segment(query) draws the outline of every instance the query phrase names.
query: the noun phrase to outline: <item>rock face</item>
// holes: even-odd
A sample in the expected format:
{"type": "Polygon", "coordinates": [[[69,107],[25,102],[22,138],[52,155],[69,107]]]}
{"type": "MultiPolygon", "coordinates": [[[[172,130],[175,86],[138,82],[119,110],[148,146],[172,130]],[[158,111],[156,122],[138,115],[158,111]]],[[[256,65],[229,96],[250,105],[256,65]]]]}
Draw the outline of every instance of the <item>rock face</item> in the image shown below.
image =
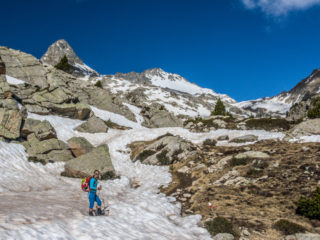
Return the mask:
{"type": "Polygon", "coordinates": [[[0,56],[2,60],[2,70],[5,64],[5,74],[27,82],[44,88],[48,86],[45,75],[46,71],[42,64],[36,58],[29,54],[24,53],[19,51],[4,47],[0,47],[0,56]]]}
{"type": "Polygon", "coordinates": [[[73,154],[77,157],[81,156],[82,155],[90,152],[94,148],[85,138],[81,137],[74,137],[68,140],[68,144],[73,154]]]}
{"type": "Polygon", "coordinates": [[[70,65],[71,65],[72,69],[72,74],[78,77],[81,77],[89,75],[90,76],[98,76],[98,73],[83,63],[83,61],[76,55],[74,51],[71,47],[65,40],[61,39],[52,44],[48,49],[46,53],[42,56],[41,61],[45,63],[47,63],[53,66],[54,66],[65,56],[67,57],[70,65]]]}
{"type": "Polygon", "coordinates": [[[152,105],[146,106],[142,108],[141,113],[143,116],[145,120],[143,124],[144,126],[151,127],[181,127],[183,126],[183,122],[178,118],[174,115],[165,110],[160,104],[153,103],[152,105]]]}
{"type": "Polygon", "coordinates": [[[320,119],[313,119],[309,120],[302,122],[293,128],[287,133],[287,137],[292,138],[296,137],[297,138],[302,137],[300,136],[316,135],[320,135],[320,119]]]}
{"type": "Polygon", "coordinates": [[[87,121],[76,128],[75,130],[82,132],[95,133],[105,133],[108,131],[108,127],[105,123],[104,121],[99,118],[95,116],[90,117],[87,121]]]}
{"type": "Polygon", "coordinates": [[[9,110],[4,108],[0,108],[0,136],[10,139],[15,139],[19,137],[20,137],[20,129],[22,121],[22,116],[19,111],[13,110],[9,110]]]}
{"type": "Polygon", "coordinates": [[[57,139],[51,139],[40,141],[39,141],[35,135],[36,134],[31,134],[28,136],[28,140],[29,146],[27,149],[27,153],[30,155],[45,154],[50,152],[54,150],[67,150],[68,148],[67,144],[64,143],[64,142],[57,139]]]}
{"type": "Polygon", "coordinates": [[[63,176],[74,177],[78,177],[80,178],[85,177],[92,176],[95,169],[100,170],[100,175],[102,180],[109,179],[115,177],[115,171],[110,158],[108,146],[103,145],[96,148],[90,152],[67,162],[65,166],[65,170],[62,174],[63,176]]]}
{"type": "Polygon", "coordinates": [[[38,140],[39,138],[40,142],[42,140],[46,140],[52,138],[56,138],[56,131],[48,121],[43,121],[32,119],[26,119],[23,125],[21,132],[22,136],[27,137],[28,134],[34,133],[38,140]]]}
{"type": "Polygon", "coordinates": [[[180,158],[184,158],[187,151],[189,155],[195,153],[190,151],[195,150],[192,144],[184,140],[178,136],[165,136],[161,137],[146,147],[142,148],[139,152],[133,159],[133,161],[141,161],[142,163],[154,165],[168,165],[174,162],[178,162],[180,158]]]}

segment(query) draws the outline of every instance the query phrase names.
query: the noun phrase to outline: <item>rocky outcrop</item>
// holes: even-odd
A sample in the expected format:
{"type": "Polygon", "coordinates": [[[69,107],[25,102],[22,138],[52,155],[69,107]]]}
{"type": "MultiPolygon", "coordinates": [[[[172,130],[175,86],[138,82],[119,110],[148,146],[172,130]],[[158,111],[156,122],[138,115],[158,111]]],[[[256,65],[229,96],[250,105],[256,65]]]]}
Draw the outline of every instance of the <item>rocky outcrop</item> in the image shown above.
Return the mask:
{"type": "Polygon", "coordinates": [[[46,154],[39,154],[31,155],[28,157],[28,161],[35,162],[39,162],[43,164],[51,163],[56,162],[66,162],[74,158],[72,154],[69,150],[53,150],[46,154]]]}
{"type": "Polygon", "coordinates": [[[174,115],[163,108],[163,106],[159,104],[153,103],[153,104],[146,106],[143,107],[140,113],[141,113],[145,120],[142,125],[153,128],[158,127],[181,127],[183,126],[183,122],[178,118],[174,115]]]}
{"type": "Polygon", "coordinates": [[[28,140],[27,153],[32,156],[33,155],[42,154],[46,154],[54,150],[68,150],[69,148],[67,144],[62,141],[59,140],[54,138],[46,140],[40,141],[39,140],[36,136],[35,134],[32,134],[28,135],[28,140]]]}
{"type": "Polygon", "coordinates": [[[320,135],[320,119],[312,119],[302,122],[294,127],[288,132],[286,138],[284,139],[297,138],[298,138],[302,136],[316,135],[320,135]]]}
{"type": "MultiPolygon", "coordinates": [[[[184,140],[179,136],[164,136],[160,137],[151,143],[146,142],[143,148],[139,147],[140,151],[136,152],[136,156],[132,156],[133,161],[140,161],[145,164],[158,165],[168,165],[180,161],[180,159],[186,158],[187,156],[196,155],[195,147],[190,143],[184,140]]],[[[136,147],[134,142],[131,146],[132,150],[136,147]]]]}
{"type": "Polygon", "coordinates": [[[20,129],[22,121],[22,116],[20,112],[15,110],[9,110],[4,108],[0,108],[0,136],[10,139],[15,139],[19,137],[20,137],[20,129]]]}
{"type": "Polygon", "coordinates": [[[116,176],[114,168],[112,164],[109,152],[108,146],[103,145],[96,148],[90,152],[67,162],[65,166],[65,170],[62,174],[63,176],[72,177],[78,177],[80,178],[85,177],[92,176],[95,169],[100,170],[100,176],[102,180],[113,178],[116,176]]]}
{"type": "Polygon", "coordinates": [[[22,128],[21,131],[22,136],[26,138],[28,135],[34,133],[38,140],[40,140],[40,141],[58,137],[57,136],[55,130],[49,122],[45,120],[43,121],[32,119],[29,118],[25,120],[22,128]]]}
{"type": "Polygon", "coordinates": [[[69,147],[74,155],[74,156],[78,157],[82,155],[90,152],[94,148],[91,144],[91,143],[86,140],[85,138],[81,137],[74,137],[70,139],[69,138],[68,143],[69,147]]]}
{"type": "Polygon", "coordinates": [[[87,121],[76,128],[75,130],[82,132],[95,133],[105,133],[108,131],[108,127],[104,121],[99,118],[95,116],[91,116],[87,121]]]}
{"type": "Polygon", "coordinates": [[[29,83],[43,88],[48,86],[45,75],[47,74],[45,69],[38,59],[29,54],[23,53],[23,52],[4,47],[0,47],[0,56],[2,60],[2,66],[5,65],[5,71],[6,75],[20,79],[29,83]]]}
{"type": "Polygon", "coordinates": [[[61,39],[52,44],[48,49],[41,59],[42,62],[55,66],[64,56],[66,56],[71,67],[72,74],[78,77],[81,77],[89,75],[90,76],[98,76],[98,73],[83,63],[83,61],[79,58],[71,47],[65,40],[61,39]]]}

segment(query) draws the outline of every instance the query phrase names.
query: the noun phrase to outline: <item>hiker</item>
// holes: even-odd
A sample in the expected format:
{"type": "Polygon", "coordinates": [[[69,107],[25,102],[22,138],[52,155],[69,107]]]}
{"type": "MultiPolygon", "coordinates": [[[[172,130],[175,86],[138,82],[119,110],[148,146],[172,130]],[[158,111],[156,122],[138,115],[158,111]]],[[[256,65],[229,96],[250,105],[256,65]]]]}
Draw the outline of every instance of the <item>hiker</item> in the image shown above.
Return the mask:
{"type": "Polygon", "coordinates": [[[95,170],[94,173],[93,177],[90,179],[89,186],[90,191],[88,192],[89,202],[89,214],[90,216],[94,216],[93,214],[93,210],[94,202],[96,201],[98,205],[97,208],[97,215],[101,215],[102,214],[101,207],[101,201],[99,197],[97,196],[96,192],[97,190],[101,190],[101,186],[100,185],[97,189],[99,174],[99,170],[95,170]]]}

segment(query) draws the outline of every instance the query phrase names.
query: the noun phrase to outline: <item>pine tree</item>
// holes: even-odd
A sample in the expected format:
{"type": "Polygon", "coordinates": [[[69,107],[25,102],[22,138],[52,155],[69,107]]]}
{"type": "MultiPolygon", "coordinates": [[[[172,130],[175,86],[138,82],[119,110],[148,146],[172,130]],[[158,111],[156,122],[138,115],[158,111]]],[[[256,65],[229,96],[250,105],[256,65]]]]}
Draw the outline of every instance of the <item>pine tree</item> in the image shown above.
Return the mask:
{"type": "Polygon", "coordinates": [[[222,101],[220,100],[222,99],[218,99],[218,100],[215,106],[214,111],[210,114],[213,115],[226,115],[226,110],[224,105],[222,101]]]}
{"type": "Polygon", "coordinates": [[[71,66],[68,61],[68,59],[65,54],[64,57],[62,57],[58,64],[55,65],[56,68],[66,72],[69,73],[70,73],[71,67],[71,66]]]}

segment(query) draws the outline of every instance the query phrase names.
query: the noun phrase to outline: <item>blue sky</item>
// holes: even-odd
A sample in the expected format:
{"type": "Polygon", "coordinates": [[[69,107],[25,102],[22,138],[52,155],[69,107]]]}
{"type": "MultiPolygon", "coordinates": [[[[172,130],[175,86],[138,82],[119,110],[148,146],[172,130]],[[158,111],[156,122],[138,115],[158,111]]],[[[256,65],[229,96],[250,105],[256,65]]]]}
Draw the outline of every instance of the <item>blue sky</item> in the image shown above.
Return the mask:
{"type": "Polygon", "coordinates": [[[306,77],[315,69],[320,67],[320,34],[318,30],[320,25],[320,0],[57,0],[53,1],[45,0],[1,0],[0,29],[0,45],[28,52],[40,59],[50,44],[59,39],[67,40],[82,60],[88,65],[103,74],[113,74],[117,72],[142,71],[149,68],[159,67],[169,72],[177,73],[203,87],[211,88],[219,93],[225,93],[239,101],[275,95],[284,90],[289,90],[301,80],[306,77]]]}

